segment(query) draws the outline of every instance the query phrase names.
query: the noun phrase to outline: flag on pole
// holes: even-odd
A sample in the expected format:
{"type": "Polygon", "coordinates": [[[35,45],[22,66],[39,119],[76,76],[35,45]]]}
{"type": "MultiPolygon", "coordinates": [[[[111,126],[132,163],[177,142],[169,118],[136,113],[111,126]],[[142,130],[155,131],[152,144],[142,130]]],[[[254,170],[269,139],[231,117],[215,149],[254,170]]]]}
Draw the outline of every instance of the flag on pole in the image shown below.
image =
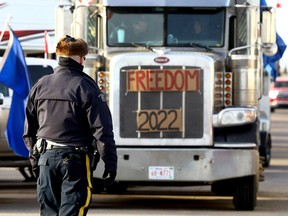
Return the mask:
{"type": "Polygon", "coordinates": [[[46,54],[50,53],[54,53],[55,51],[54,46],[53,48],[51,38],[47,31],[45,31],[44,34],[44,53],[46,54]]]}
{"type": "Polygon", "coordinates": [[[12,89],[13,93],[11,105],[8,119],[7,126],[5,133],[6,138],[11,149],[19,156],[28,157],[28,151],[25,145],[22,137],[24,129],[26,99],[29,93],[30,89],[30,85],[27,67],[25,59],[21,45],[17,37],[9,25],[9,35],[10,35],[7,48],[6,49],[0,65],[0,82],[12,89]]]}
{"type": "Polygon", "coordinates": [[[48,53],[54,53],[55,51],[54,49],[53,51],[53,46],[51,44],[51,39],[48,33],[47,32],[46,30],[44,33],[44,58],[47,59],[48,59],[48,53]]]}
{"type": "Polygon", "coordinates": [[[48,53],[48,48],[49,50],[48,43],[49,38],[47,37],[49,37],[47,33],[47,31],[45,31],[44,34],[44,52],[46,56],[48,53]]]}

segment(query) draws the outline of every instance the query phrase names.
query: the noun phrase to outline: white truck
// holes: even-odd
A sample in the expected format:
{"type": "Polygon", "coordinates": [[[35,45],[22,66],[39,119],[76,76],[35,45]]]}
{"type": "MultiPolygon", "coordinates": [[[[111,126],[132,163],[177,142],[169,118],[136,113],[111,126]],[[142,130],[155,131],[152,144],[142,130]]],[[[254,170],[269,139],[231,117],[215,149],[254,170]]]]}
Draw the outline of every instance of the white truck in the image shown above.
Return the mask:
{"type": "MultiPolygon", "coordinates": [[[[275,25],[275,13],[273,8],[261,7],[259,0],[150,0],[111,0],[83,1],[79,0],[72,4],[60,5],[57,9],[57,19],[56,34],[57,40],[65,34],[83,38],[88,42],[90,50],[85,63],[86,72],[94,78],[105,95],[113,117],[114,131],[119,159],[118,172],[114,189],[124,188],[133,185],[158,185],[164,186],[211,185],[211,190],[217,195],[228,195],[234,197],[233,202],[237,210],[253,210],[256,205],[259,179],[262,171],[258,150],[260,143],[259,118],[260,114],[259,103],[263,90],[263,75],[262,54],[272,55],[276,52],[275,47],[276,34],[275,25]]],[[[100,165],[94,173],[95,180],[101,178],[103,169],[100,165]]]]}
{"type": "MultiPolygon", "coordinates": [[[[4,103],[0,103],[0,167],[13,167],[18,168],[23,176],[25,181],[35,181],[35,178],[32,172],[30,162],[28,159],[15,154],[8,144],[5,136],[5,132],[11,104],[12,94],[13,96],[13,91],[6,86],[0,82],[0,95],[4,97],[0,99],[4,103]]],[[[53,69],[59,65],[57,61],[53,59],[48,59],[29,57],[25,58],[27,64],[28,74],[29,72],[30,84],[31,86],[35,84],[39,78],[45,75],[53,73],[53,69]]],[[[0,62],[2,61],[2,57],[0,57],[0,62]]]]}

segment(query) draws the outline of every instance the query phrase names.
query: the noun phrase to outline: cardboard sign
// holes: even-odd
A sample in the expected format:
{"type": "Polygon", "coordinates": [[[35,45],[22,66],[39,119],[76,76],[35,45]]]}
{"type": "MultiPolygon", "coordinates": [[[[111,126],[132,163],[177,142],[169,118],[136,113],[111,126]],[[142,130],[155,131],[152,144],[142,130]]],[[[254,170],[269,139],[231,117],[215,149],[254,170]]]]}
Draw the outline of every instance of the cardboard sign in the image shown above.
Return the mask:
{"type": "Polygon", "coordinates": [[[182,110],[180,109],[165,109],[161,110],[141,110],[137,111],[137,131],[142,132],[167,132],[178,131],[182,131],[182,110]]]}
{"type": "Polygon", "coordinates": [[[142,69],[140,70],[131,70],[127,71],[126,75],[127,91],[133,92],[154,91],[198,91],[200,88],[200,79],[199,81],[200,73],[200,69],[172,69],[158,70],[142,69]]]}

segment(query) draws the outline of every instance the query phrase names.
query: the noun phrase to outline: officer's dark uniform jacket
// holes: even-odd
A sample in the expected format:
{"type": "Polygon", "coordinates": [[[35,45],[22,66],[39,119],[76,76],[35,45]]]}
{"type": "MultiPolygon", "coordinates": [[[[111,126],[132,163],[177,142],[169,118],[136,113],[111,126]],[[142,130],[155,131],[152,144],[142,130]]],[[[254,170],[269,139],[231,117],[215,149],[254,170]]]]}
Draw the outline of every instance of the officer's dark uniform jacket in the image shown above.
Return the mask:
{"type": "Polygon", "coordinates": [[[25,128],[23,137],[27,147],[31,152],[37,138],[41,138],[61,144],[72,146],[90,146],[95,138],[98,143],[98,149],[100,145],[103,149],[99,149],[102,158],[105,163],[105,169],[112,171],[116,171],[117,163],[116,149],[114,139],[111,115],[102,92],[99,89],[95,82],[87,75],[83,71],[83,66],[72,59],[60,57],[59,61],[59,65],[55,70],[53,74],[45,76],[36,83],[31,90],[26,109],[26,118],[30,121],[25,121],[25,128]],[[63,116],[63,110],[67,114],[63,116]]]}

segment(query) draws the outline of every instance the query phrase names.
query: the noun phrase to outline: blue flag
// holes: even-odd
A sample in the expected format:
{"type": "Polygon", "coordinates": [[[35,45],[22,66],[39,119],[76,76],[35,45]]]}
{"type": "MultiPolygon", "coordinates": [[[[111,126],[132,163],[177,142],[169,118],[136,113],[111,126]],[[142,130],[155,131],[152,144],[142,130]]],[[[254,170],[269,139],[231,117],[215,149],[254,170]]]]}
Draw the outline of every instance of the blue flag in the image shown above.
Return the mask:
{"type": "MultiPolygon", "coordinates": [[[[282,38],[276,32],[276,44],[278,48],[277,52],[273,56],[269,56],[263,55],[263,59],[264,67],[270,66],[272,70],[271,69],[272,73],[270,74],[273,78],[275,82],[277,75],[278,77],[278,70],[276,66],[276,61],[280,60],[282,57],[286,49],[286,45],[282,38]]],[[[263,6],[267,6],[267,4],[265,0],[260,0],[260,5],[263,6]]]]}
{"type": "Polygon", "coordinates": [[[278,70],[276,62],[272,62],[270,63],[265,65],[265,68],[267,71],[271,76],[272,77],[273,77],[274,82],[275,80],[278,75],[278,70]]]}
{"type": "Polygon", "coordinates": [[[10,35],[9,41],[0,66],[0,82],[7,86],[13,90],[13,94],[12,99],[7,126],[5,133],[6,138],[11,149],[19,156],[28,157],[29,154],[22,137],[24,129],[25,113],[25,102],[30,90],[30,86],[27,67],[25,59],[21,45],[17,37],[10,27],[9,35],[10,35]]]}

